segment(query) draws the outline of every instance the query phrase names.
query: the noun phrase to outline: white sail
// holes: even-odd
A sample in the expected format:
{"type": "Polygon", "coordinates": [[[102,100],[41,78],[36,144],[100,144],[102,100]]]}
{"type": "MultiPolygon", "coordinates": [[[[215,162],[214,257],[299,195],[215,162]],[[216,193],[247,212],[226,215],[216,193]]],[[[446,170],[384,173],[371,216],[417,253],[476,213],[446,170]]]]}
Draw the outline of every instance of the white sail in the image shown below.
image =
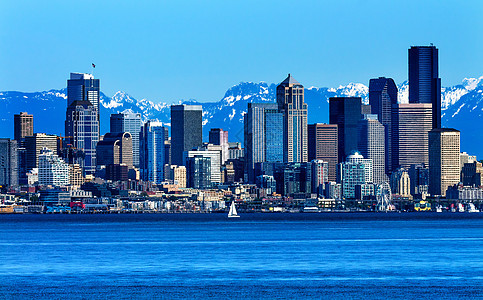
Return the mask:
{"type": "Polygon", "coordinates": [[[232,201],[228,215],[229,218],[235,217],[239,217],[237,213],[234,201],[232,201]]]}

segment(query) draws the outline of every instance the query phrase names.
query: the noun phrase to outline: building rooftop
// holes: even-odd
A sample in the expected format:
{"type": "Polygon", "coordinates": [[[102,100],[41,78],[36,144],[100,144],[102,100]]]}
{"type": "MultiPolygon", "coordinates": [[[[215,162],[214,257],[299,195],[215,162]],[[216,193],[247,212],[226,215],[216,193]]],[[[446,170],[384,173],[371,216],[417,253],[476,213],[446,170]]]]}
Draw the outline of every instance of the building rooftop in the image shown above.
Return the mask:
{"type": "Polygon", "coordinates": [[[301,85],[298,81],[293,78],[290,73],[289,73],[287,78],[279,84],[282,85],[301,85]]]}

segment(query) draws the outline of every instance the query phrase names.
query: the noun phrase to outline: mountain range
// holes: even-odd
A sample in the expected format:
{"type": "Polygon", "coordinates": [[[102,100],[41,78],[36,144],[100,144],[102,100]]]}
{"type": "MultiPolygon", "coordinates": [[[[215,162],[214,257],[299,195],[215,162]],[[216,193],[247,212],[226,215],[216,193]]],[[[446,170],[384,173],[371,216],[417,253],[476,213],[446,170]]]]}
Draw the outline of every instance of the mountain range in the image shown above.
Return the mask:
{"type": "MultiPolygon", "coordinates": [[[[442,123],[444,127],[451,127],[461,131],[461,150],[479,157],[483,157],[483,143],[480,133],[483,128],[483,76],[478,78],[465,78],[460,85],[442,88],[442,123]]],[[[28,93],[15,91],[8,91],[0,92],[0,137],[13,137],[13,114],[25,111],[34,115],[34,131],[63,135],[67,96],[65,87],[64,89],[28,93]]],[[[187,104],[199,104],[203,106],[204,141],[210,128],[222,128],[229,131],[229,141],[243,143],[243,117],[247,109],[247,103],[254,102],[275,102],[275,96],[276,84],[246,82],[242,82],[228,89],[220,101],[201,103],[195,100],[182,101],[178,103],[187,104]]],[[[170,104],[164,103],[158,103],[145,99],[138,100],[124,92],[118,91],[111,97],[101,93],[101,134],[109,131],[109,114],[127,111],[141,113],[144,120],[155,119],[170,126],[170,104]]],[[[305,89],[305,101],[309,107],[308,123],[323,122],[328,122],[328,102],[330,97],[343,96],[357,96],[362,98],[364,103],[368,103],[368,87],[360,83],[350,83],[336,88],[318,87],[310,87],[305,89]]],[[[403,103],[408,103],[408,83],[404,82],[398,86],[398,102],[403,103]]]]}

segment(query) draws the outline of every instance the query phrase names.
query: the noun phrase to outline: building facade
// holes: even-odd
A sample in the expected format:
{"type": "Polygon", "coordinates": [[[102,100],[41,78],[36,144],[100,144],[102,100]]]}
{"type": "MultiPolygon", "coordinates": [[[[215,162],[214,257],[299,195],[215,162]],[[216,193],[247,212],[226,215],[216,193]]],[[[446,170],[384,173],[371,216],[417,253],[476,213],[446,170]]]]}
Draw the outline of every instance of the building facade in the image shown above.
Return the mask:
{"type": "Polygon", "coordinates": [[[283,145],[284,162],[307,162],[308,158],[307,135],[307,105],[304,101],[304,87],[289,74],[288,77],[277,86],[277,98],[278,110],[283,113],[283,136],[284,140],[283,145]]]}
{"type": "Polygon", "coordinates": [[[392,113],[393,107],[398,106],[397,98],[398,90],[393,78],[380,77],[376,79],[370,79],[369,86],[369,102],[372,114],[376,114],[380,123],[384,126],[385,152],[385,162],[386,174],[390,174],[393,169],[392,166],[392,125],[393,127],[392,113]]]}
{"type": "Polygon", "coordinates": [[[432,129],[441,127],[441,79],[439,78],[438,67],[438,49],[432,45],[430,46],[413,46],[408,50],[409,74],[409,103],[423,103],[432,104],[432,129]]]}
{"type": "Polygon", "coordinates": [[[429,194],[436,196],[445,196],[447,188],[459,183],[460,179],[460,132],[457,130],[449,128],[437,128],[429,131],[429,194]]]}
{"type": "Polygon", "coordinates": [[[282,162],[284,158],[283,155],[283,132],[284,128],[283,121],[283,114],[279,112],[277,104],[271,103],[248,103],[248,110],[244,117],[244,155],[246,164],[245,168],[247,175],[247,180],[253,183],[255,180],[254,168],[256,163],[267,162],[282,162]]]}
{"type": "Polygon", "coordinates": [[[18,146],[17,141],[6,138],[0,138],[0,186],[16,186],[19,184],[18,163],[18,146]]]}
{"type": "Polygon", "coordinates": [[[385,140],[385,127],[377,120],[377,115],[367,114],[359,122],[358,127],[359,135],[358,148],[362,156],[367,159],[371,159],[373,164],[373,183],[379,184],[383,182],[387,181],[385,162],[385,151],[386,147],[385,140]]]}
{"type": "Polygon", "coordinates": [[[413,164],[423,164],[428,165],[428,133],[432,128],[432,105],[424,103],[411,103],[407,104],[398,104],[393,111],[393,120],[394,124],[393,129],[393,144],[392,156],[393,160],[392,167],[394,168],[403,167],[407,169],[413,164]]]}
{"type": "Polygon", "coordinates": [[[192,150],[194,148],[202,145],[202,105],[171,105],[171,154],[172,152],[171,160],[173,165],[183,165],[183,152],[192,150]]]}
{"type": "Polygon", "coordinates": [[[336,182],[336,171],[338,160],[338,128],[336,124],[327,124],[317,123],[308,125],[308,161],[317,160],[322,160],[328,163],[328,180],[336,182]]]}
{"type": "Polygon", "coordinates": [[[133,163],[134,167],[139,168],[140,165],[139,160],[140,151],[139,148],[139,140],[142,126],[141,115],[140,113],[135,113],[126,112],[122,113],[116,114],[111,114],[110,119],[110,133],[128,132],[131,134],[132,140],[132,149],[133,163]]]}
{"type": "Polygon", "coordinates": [[[15,114],[14,117],[14,138],[19,144],[20,145],[23,141],[26,136],[32,136],[34,131],[33,130],[33,115],[31,115],[26,112],[20,112],[20,114],[15,114]]]}
{"type": "Polygon", "coordinates": [[[25,163],[27,171],[38,167],[38,158],[44,148],[51,149],[56,155],[57,147],[57,136],[53,135],[49,135],[44,133],[37,133],[25,137],[25,152],[26,150],[25,159],[25,163]]]}
{"type": "Polygon", "coordinates": [[[334,97],[329,99],[329,123],[338,125],[338,163],[343,162],[347,156],[353,152],[358,150],[358,121],[362,118],[361,109],[361,97],[334,97]]]}
{"type": "Polygon", "coordinates": [[[39,158],[38,176],[38,180],[40,185],[62,186],[67,186],[70,184],[69,175],[70,172],[69,165],[66,163],[57,155],[50,149],[44,148],[39,158]]]}
{"type": "Polygon", "coordinates": [[[140,160],[141,176],[143,180],[150,181],[156,184],[161,183],[165,178],[164,174],[165,156],[164,145],[165,147],[165,129],[161,122],[151,121],[147,121],[142,128],[140,136],[140,160]]]}

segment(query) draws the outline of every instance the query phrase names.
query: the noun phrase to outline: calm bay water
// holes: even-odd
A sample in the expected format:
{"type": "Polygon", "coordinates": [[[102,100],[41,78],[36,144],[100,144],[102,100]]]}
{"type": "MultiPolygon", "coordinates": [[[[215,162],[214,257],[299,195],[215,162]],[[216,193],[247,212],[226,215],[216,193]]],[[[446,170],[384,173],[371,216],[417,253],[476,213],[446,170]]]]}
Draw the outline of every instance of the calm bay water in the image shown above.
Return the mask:
{"type": "Polygon", "coordinates": [[[120,298],[270,298],[483,298],[483,214],[442,213],[400,214],[353,213],[348,214],[243,214],[239,219],[227,219],[225,214],[155,214],[133,215],[0,215],[0,298],[99,298],[103,299],[120,298]]]}

